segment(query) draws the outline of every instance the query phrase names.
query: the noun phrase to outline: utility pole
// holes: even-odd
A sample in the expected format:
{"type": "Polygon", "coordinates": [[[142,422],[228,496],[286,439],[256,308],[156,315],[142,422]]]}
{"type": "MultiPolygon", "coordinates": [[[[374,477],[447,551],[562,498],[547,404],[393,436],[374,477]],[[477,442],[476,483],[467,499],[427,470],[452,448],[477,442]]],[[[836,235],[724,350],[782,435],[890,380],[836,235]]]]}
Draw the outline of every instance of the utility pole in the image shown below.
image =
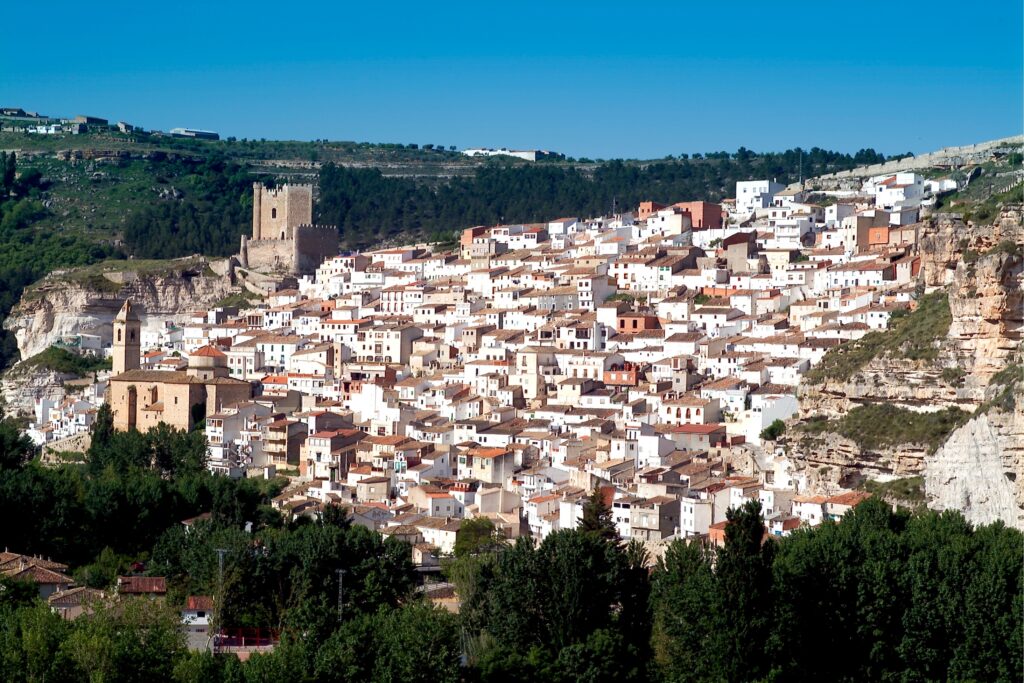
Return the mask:
{"type": "Polygon", "coordinates": [[[338,577],[338,601],[337,605],[338,611],[338,617],[339,623],[343,618],[343,578],[347,571],[343,569],[337,569],[336,573],[338,577]]]}

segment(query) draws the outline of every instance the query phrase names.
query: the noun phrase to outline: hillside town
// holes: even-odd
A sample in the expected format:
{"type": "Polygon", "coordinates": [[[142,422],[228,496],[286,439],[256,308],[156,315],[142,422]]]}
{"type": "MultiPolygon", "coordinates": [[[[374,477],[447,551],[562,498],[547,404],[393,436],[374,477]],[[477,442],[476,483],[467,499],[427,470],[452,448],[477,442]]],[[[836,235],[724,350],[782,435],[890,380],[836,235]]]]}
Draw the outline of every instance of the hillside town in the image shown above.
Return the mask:
{"type": "MultiPolygon", "coordinates": [[[[736,183],[736,197],[722,202],[641,203],[633,212],[593,218],[559,217],[542,224],[479,226],[464,230],[457,245],[424,244],[328,256],[306,275],[293,260],[251,305],[196,311],[186,323],[151,329],[129,299],[114,320],[110,345],[86,338],[80,346],[112,357],[112,370],[63,400],[39,399],[29,435],[41,446],[88,432],[100,403],[110,403],[116,429],[205,429],[209,470],[232,477],[288,477],[291,485],[273,502],[286,516],[318,516],[326,505],[344,506],[356,523],[411,542],[417,564],[431,564],[452,550],[462,520],[485,516],[507,537],[541,537],[578,524],[586,498],[597,488],[611,509],[618,535],[657,547],[673,539],[699,537],[722,543],[727,509],[759,499],[767,532],[777,536],[842,515],[869,495],[863,491],[813,489],[774,442],[796,412],[799,380],[832,348],[888,326],[892,314],[913,308],[919,211],[949,186],[909,172],[868,178],[859,192],[836,192],[826,205],[808,202],[805,191],[766,180],[736,183]]],[[[257,187],[253,238],[273,232],[273,242],[288,243],[312,213],[309,187],[285,186],[270,194],[257,187]]]]}

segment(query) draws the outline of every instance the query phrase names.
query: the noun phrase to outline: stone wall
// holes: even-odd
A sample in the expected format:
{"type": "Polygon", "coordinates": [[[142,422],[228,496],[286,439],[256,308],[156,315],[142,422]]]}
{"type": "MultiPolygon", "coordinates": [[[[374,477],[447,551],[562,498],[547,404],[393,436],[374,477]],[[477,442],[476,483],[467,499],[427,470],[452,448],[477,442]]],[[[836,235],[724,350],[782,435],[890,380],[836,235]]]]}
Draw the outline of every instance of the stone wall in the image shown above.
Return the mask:
{"type": "Polygon", "coordinates": [[[293,274],[306,274],[314,272],[325,259],[338,254],[338,232],[333,226],[323,226],[304,225],[294,228],[294,239],[276,239],[250,240],[245,242],[245,262],[248,268],[259,271],[293,274]]]}
{"type": "Polygon", "coordinates": [[[292,240],[265,239],[247,241],[245,262],[248,268],[256,270],[288,273],[292,273],[293,253],[293,247],[292,240]]]}
{"type": "Polygon", "coordinates": [[[295,229],[293,272],[297,274],[313,273],[326,259],[337,255],[339,248],[338,230],[333,226],[302,225],[295,229]]]}
{"type": "Polygon", "coordinates": [[[1006,147],[1019,146],[1024,143],[1024,136],[1014,136],[1007,138],[969,145],[946,148],[933,152],[878,164],[860,167],[831,174],[823,175],[819,178],[826,180],[844,178],[865,177],[920,169],[938,165],[977,163],[988,158],[992,151],[1006,147]]]}

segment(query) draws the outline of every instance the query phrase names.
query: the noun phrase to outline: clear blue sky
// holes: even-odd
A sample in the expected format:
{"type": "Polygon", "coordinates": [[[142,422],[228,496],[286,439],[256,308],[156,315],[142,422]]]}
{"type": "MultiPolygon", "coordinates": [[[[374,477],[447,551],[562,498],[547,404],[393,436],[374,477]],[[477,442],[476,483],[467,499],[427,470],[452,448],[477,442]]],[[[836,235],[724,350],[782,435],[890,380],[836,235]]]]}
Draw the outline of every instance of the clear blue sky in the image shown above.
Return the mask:
{"type": "Polygon", "coordinates": [[[574,156],[654,158],[670,154],[746,147],[757,151],[817,146],[852,152],[867,146],[886,153],[921,151],[1021,133],[1022,125],[1022,0],[982,2],[627,2],[272,2],[177,2],[90,3],[77,2],[14,2],[3,8],[0,44],[0,106],[19,106],[51,115],[91,114],[159,129],[183,126],[218,130],[223,136],[347,140],[554,149],[574,156]]]}

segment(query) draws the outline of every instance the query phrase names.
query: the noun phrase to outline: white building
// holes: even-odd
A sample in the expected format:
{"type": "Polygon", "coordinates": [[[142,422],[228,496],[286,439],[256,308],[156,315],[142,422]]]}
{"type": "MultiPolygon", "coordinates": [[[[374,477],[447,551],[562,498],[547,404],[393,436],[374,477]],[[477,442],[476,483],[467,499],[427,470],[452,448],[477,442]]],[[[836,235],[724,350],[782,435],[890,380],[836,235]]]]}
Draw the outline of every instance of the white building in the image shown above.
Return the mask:
{"type": "Polygon", "coordinates": [[[784,190],[785,186],[773,180],[758,180],[754,181],[741,181],[736,184],[736,214],[740,216],[746,216],[753,213],[758,209],[762,209],[771,206],[776,194],[784,190]]]}

